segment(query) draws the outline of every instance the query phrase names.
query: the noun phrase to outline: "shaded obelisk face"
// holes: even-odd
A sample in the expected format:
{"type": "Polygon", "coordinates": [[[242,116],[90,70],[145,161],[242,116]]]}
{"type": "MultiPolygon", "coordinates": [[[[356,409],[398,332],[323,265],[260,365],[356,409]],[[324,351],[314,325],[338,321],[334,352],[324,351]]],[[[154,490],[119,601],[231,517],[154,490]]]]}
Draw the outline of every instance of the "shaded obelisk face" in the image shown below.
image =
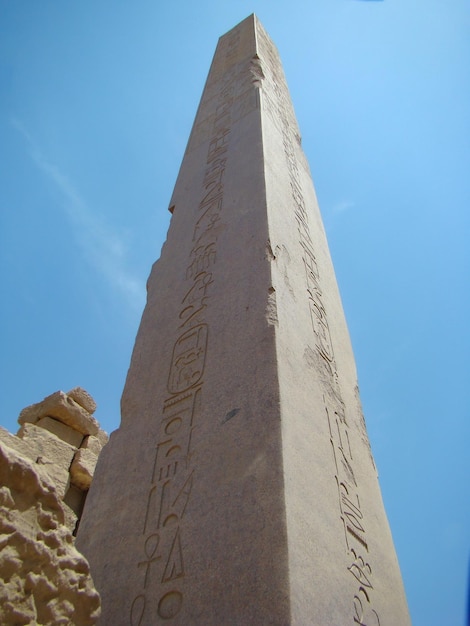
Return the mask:
{"type": "Polygon", "coordinates": [[[168,237],[148,282],[148,296],[122,400],[122,421],[101,456],[79,531],[78,544],[91,562],[92,573],[103,600],[103,624],[244,625],[409,624],[406,603],[357,396],[355,366],[323,228],[298,129],[277,52],[254,15],[220,38],[170,204],[172,216],[168,237]]]}

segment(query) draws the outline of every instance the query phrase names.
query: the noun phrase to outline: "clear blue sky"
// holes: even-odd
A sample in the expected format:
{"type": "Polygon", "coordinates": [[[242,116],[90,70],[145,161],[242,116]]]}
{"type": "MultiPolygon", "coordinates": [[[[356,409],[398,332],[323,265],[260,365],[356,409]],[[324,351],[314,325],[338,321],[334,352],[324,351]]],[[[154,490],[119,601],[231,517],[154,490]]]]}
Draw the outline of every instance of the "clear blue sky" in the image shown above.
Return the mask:
{"type": "Polygon", "coordinates": [[[145,282],[152,263],[159,255],[169,222],[168,203],[218,37],[254,11],[279,47],[319,198],[356,355],[362,399],[385,502],[400,562],[414,626],[464,626],[470,536],[469,441],[470,308],[468,287],[470,265],[470,5],[467,0],[206,0],[194,1],[122,0],[0,0],[0,254],[2,286],[0,423],[15,432],[18,411],[58,389],[84,386],[98,401],[97,417],[108,432],[119,425],[119,401],[145,296],[145,282]]]}

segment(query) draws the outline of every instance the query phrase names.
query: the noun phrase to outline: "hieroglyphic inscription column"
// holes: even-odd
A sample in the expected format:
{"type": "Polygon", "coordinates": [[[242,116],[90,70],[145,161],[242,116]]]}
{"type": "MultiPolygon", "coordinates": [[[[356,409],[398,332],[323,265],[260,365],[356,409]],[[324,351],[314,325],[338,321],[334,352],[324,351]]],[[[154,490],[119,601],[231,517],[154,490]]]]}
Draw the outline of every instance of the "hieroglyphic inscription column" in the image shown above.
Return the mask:
{"type": "Polygon", "coordinates": [[[170,204],[172,220],[163,251],[148,280],[148,296],[122,400],[122,421],[101,456],[79,532],[78,544],[88,558],[103,602],[103,624],[142,626],[158,624],[184,625],[265,624],[280,625],[409,624],[406,603],[358,398],[353,356],[309,171],[300,144],[300,135],[276,49],[254,15],[220,38],[170,204]]]}

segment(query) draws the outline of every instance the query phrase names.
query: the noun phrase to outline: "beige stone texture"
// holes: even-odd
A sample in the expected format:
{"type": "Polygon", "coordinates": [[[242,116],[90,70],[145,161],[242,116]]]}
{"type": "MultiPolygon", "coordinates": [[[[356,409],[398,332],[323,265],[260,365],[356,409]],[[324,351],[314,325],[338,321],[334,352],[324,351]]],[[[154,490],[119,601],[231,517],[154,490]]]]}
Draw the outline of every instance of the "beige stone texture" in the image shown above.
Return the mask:
{"type": "MultiPolygon", "coordinates": [[[[40,466],[41,471],[46,472],[49,477],[54,483],[59,497],[63,497],[68,489],[70,481],[69,467],[72,459],[70,459],[68,467],[64,467],[63,461],[68,457],[68,451],[63,449],[60,445],[56,446],[52,445],[50,441],[44,441],[44,437],[36,439],[34,437],[24,439],[11,434],[0,426],[0,442],[2,442],[23,456],[40,466]],[[59,458],[59,464],[57,464],[54,456],[57,451],[59,458]],[[45,451],[51,456],[46,456],[45,451]],[[62,465],[60,465],[60,459],[62,459],[62,465]]],[[[71,529],[75,526],[76,519],[70,516],[69,520],[71,529]]]]}
{"type": "Polygon", "coordinates": [[[99,596],[94,587],[86,559],[75,549],[70,531],[64,524],[65,518],[64,509],[56,493],[54,484],[39,467],[4,444],[0,443],[0,622],[3,626],[72,624],[76,626],[91,626],[96,623],[100,610],[99,596]]]}
{"type": "Polygon", "coordinates": [[[98,422],[83,408],[74,400],[62,391],[59,391],[45,398],[42,402],[27,407],[21,411],[18,421],[20,424],[29,423],[35,423],[40,419],[44,417],[51,417],[56,419],[85,435],[94,435],[98,433],[99,427],[98,422]]]}
{"type": "Polygon", "coordinates": [[[96,436],[100,442],[102,449],[104,446],[109,441],[109,437],[108,435],[104,430],[100,429],[99,428],[98,434],[97,432],[96,436]]]}
{"type": "Polygon", "coordinates": [[[69,486],[70,480],[69,472],[71,463],[75,453],[75,448],[61,440],[55,435],[31,423],[24,423],[18,432],[18,440],[25,442],[24,454],[34,462],[42,467],[49,475],[56,485],[57,491],[60,497],[64,496],[69,486]]]}
{"type": "Polygon", "coordinates": [[[83,490],[88,490],[91,484],[96,465],[99,456],[92,450],[88,448],[81,448],[76,453],[70,468],[70,475],[72,484],[83,490]]]}
{"type": "Polygon", "coordinates": [[[18,437],[24,441],[28,446],[29,450],[28,456],[37,463],[44,459],[43,463],[52,462],[59,468],[68,471],[77,448],[62,440],[54,434],[32,423],[24,423],[18,431],[18,437]]]}
{"type": "Polygon", "coordinates": [[[82,443],[81,448],[88,450],[94,454],[98,457],[103,447],[101,442],[99,438],[91,435],[84,438],[82,443]]]}
{"type": "Polygon", "coordinates": [[[30,458],[30,449],[28,443],[24,441],[15,435],[12,434],[2,427],[0,425],[0,441],[17,452],[21,455],[30,458]]]}
{"type": "Polygon", "coordinates": [[[76,387],[66,393],[71,398],[87,411],[88,413],[93,414],[96,410],[97,406],[92,396],[84,389],[80,387],[76,387]]]}
{"type": "Polygon", "coordinates": [[[77,544],[88,557],[103,604],[102,624],[190,626],[345,626],[349,624],[410,626],[401,577],[358,402],[355,364],[323,226],[291,101],[277,51],[254,15],[220,38],[171,200],[172,217],[167,239],[149,277],[147,302],[136,341],[122,399],[122,422],[101,453],[77,535],[77,544]]]}
{"type": "MultiPolygon", "coordinates": [[[[41,456],[36,459],[35,463],[43,469],[53,481],[56,488],[57,494],[60,498],[64,497],[70,485],[70,475],[69,470],[64,469],[56,464],[55,461],[51,460],[44,456],[41,456]]],[[[33,461],[32,457],[28,457],[33,461]]],[[[74,520],[73,524],[75,524],[74,520]]]]}
{"type": "Polygon", "coordinates": [[[68,444],[76,448],[80,447],[84,438],[84,435],[76,430],[56,419],[49,417],[43,417],[36,422],[36,425],[52,433],[68,444]]]}
{"type": "Polygon", "coordinates": [[[75,515],[75,522],[81,516],[86,496],[86,494],[83,490],[79,488],[74,485],[70,485],[70,487],[64,497],[64,502],[67,506],[75,515]]]}
{"type": "MultiPolygon", "coordinates": [[[[37,465],[37,470],[48,476],[54,482],[58,496],[64,500],[65,522],[69,529],[74,531],[82,511],[86,496],[85,492],[89,487],[98,455],[108,439],[107,434],[100,429],[93,435],[86,435],[52,417],[40,417],[34,424],[27,419],[34,421],[42,409],[37,409],[38,405],[33,405],[22,412],[23,423],[17,435],[12,435],[0,426],[0,440],[20,454],[32,460],[37,465]],[[72,462],[76,452],[80,445],[85,451],[79,455],[72,471],[72,462]],[[71,484],[71,471],[80,486],[71,484]]],[[[78,394],[83,391],[88,407],[92,406],[88,394],[78,387],[74,391],[78,394]]]]}

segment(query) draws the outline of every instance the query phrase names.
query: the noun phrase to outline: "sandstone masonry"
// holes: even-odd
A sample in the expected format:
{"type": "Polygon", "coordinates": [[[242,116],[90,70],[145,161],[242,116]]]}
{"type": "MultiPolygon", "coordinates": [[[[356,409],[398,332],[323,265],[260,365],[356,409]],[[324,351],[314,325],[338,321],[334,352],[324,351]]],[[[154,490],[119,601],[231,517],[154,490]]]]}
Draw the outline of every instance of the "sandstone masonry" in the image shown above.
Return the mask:
{"type": "Polygon", "coordinates": [[[74,532],[79,521],[87,493],[92,480],[97,460],[102,448],[108,440],[108,436],[100,427],[93,414],[96,409],[96,404],[91,396],[82,388],[77,387],[67,392],[57,391],[40,402],[27,407],[21,411],[18,421],[21,426],[16,436],[0,427],[0,441],[43,469],[54,484],[58,495],[65,505],[65,517],[68,528],[74,532]]]}
{"type": "Polygon", "coordinates": [[[75,548],[73,535],[80,517],[86,495],[91,483],[97,459],[108,438],[92,415],[96,408],[95,402],[85,390],[78,387],[66,393],[59,391],[22,411],[19,418],[21,426],[16,436],[0,427],[0,623],[4,626],[47,626],[55,625],[94,626],[100,614],[100,597],[94,586],[87,561],[75,548]]]}
{"type": "Polygon", "coordinates": [[[75,549],[73,537],[67,524],[66,508],[57,493],[56,484],[49,476],[48,470],[0,442],[0,623],[4,626],[46,626],[57,625],[94,626],[100,613],[100,598],[94,587],[87,560],[75,549]]]}

